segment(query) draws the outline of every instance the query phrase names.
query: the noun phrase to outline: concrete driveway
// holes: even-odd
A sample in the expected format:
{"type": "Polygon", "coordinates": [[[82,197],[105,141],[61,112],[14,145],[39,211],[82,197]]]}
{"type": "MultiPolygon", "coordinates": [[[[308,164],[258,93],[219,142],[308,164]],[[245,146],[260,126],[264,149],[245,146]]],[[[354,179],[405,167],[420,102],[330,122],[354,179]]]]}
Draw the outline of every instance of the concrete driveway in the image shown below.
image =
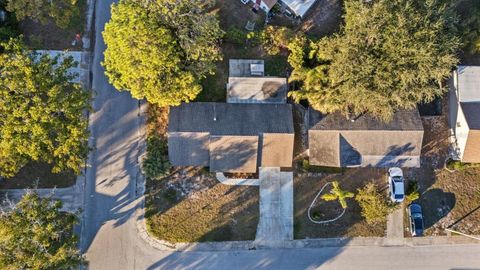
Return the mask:
{"type": "Polygon", "coordinates": [[[259,168],[260,188],[260,214],[255,241],[257,245],[264,246],[274,246],[279,245],[282,241],[293,240],[293,172],[281,172],[279,168],[259,168]]]}

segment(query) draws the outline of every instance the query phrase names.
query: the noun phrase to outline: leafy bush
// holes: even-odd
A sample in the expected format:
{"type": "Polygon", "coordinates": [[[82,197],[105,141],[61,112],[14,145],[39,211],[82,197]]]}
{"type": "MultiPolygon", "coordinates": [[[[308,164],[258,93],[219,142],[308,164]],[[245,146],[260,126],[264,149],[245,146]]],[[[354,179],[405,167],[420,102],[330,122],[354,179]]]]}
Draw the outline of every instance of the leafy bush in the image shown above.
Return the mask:
{"type": "Polygon", "coordinates": [[[247,33],[244,31],[240,29],[233,26],[232,26],[228,28],[225,35],[225,40],[228,42],[236,44],[245,44],[245,42],[247,38],[247,33]]]}
{"type": "Polygon", "coordinates": [[[455,160],[451,160],[447,161],[446,167],[451,170],[460,171],[462,171],[469,168],[475,168],[479,166],[479,164],[465,163],[455,160]]]}
{"type": "Polygon", "coordinates": [[[407,188],[406,195],[406,199],[405,197],[407,204],[408,204],[420,198],[420,194],[418,191],[418,183],[416,182],[411,181],[408,186],[407,188]]]}
{"type": "Polygon", "coordinates": [[[161,138],[157,136],[150,136],[147,141],[147,153],[146,157],[143,161],[142,167],[143,171],[147,178],[153,179],[157,179],[161,178],[165,176],[169,173],[171,167],[168,158],[168,147],[165,139],[161,138]]]}
{"type": "Polygon", "coordinates": [[[275,55],[279,54],[282,49],[286,49],[288,45],[293,38],[294,34],[292,30],[285,27],[281,27],[267,26],[264,30],[260,32],[260,40],[266,52],[270,55],[275,55]]]}
{"type": "Polygon", "coordinates": [[[175,203],[177,200],[177,193],[176,189],[172,188],[168,188],[168,189],[164,191],[163,196],[165,199],[171,203],[175,203]]]}
{"type": "Polygon", "coordinates": [[[373,181],[362,188],[358,189],[358,193],[355,197],[355,199],[359,204],[362,209],[362,215],[366,220],[368,224],[374,224],[378,223],[383,222],[388,214],[393,210],[392,206],[388,204],[385,197],[381,195],[378,191],[377,185],[373,181]]]}

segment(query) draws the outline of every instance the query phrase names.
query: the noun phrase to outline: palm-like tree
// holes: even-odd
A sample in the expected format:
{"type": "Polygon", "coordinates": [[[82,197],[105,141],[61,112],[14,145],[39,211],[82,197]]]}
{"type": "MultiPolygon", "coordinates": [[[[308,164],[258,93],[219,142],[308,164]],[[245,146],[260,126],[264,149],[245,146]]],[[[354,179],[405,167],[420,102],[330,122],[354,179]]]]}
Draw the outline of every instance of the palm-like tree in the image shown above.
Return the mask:
{"type": "Polygon", "coordinates": [[[343,209],[346,209],[347,207],[346,199],[349,198],[353,198],[354,194],[351,192],[345,191],[340,188],[338,181],[333,181],[332,183],[333,187],[330,192],[330,193],[322,195],[321,198],[327,201],[329,201],[338,200],[343,209]]]}

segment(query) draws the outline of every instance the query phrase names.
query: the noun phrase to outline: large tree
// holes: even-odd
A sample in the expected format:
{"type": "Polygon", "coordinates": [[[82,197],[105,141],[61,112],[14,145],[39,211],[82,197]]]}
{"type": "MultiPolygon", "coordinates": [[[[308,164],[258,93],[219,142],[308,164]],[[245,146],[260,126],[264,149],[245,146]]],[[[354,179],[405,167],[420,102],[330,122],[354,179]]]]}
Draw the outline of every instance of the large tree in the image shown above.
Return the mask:
{"type": "Polygon", "coordinates": [[[18,20],[22,20],[28,17],[28,18],[39,21],[45,25],[51,17],[59,27],[64,28],[70,25],[70,21],[74,16],[78,16],[80,12],[78,5],[78,0],[7,0],[8,2],[6,7],[8,11],[15,13],[18,20]]]}
{"type": "Polygon", "coordinates": [[[288,45],[295,55],[290,57],[294,70],[291,79],[300,83],[299,90],[292,94],[296,100],[307,99],[313,107],[324,112],[342,111],[346,114],[357,115],[368,112],[381,119],[388,121],[396,109],[412,109],[420,102],[428,102],[445,92],[443,82],[450,74],[451,69],[458,63],[456,53],[459,47],[459,41],[454,30],[456,18],[453,8],[439,0],[418,1],[414,0],[377,0],[371,1],[345,0],[345,25],[340,33],[316,42],[311,42],[298,38],[288,45]]]}
{"type": "Polygon", "coordinates": [[[73,76],[67,70],[77,64],[70,57],[62,61],[57,57],[53,59],[46,55],[40,57],[29,51],[25,47],[18,39],[13,39],[2,45],[4,52],[0,55],[0,175],[6,177],[12,176],[23,166],[31,160],[38,160],[52,164],[54,172],[71,169],[78,173],[87,155],[88,123],[84,113],[89,107],[90,94],[82,89],[79,84],[72,83],[73,76]]]}
{"type": "Polygon", "coordinates": [[[103,64],[110,82],[118,89],[130,91],[133,97],[139,99],[146,98],[149,102],[161,106],[174,105],[194,99],[201,90],[200,80],[208,74],[213,74],[215,66],[214,62],[222,59],[218,43],[223,34],[216,17],[205,11],[213,5],[213,1],[195,0],[184,0],[172,1],[162,0],[146,1],[123,0],[112,6],[112,16],[103,33],[107,47],[103,64]]]}
{"type": "Polygon", "coordinates": [[[83,259],[80,252],[77,247],[78,239],[73,233],[73,227],[78,221],[75,215],[59,212],[63,204],[59,201],[55,201],[48,198],[40,198],[36,192],[29,192],[23,197],[19,203],[13,206],[13,209],[3,210],[0,213],[0,268],[6,270],[13,269],[73,269],[83,263],[83,259]]]}

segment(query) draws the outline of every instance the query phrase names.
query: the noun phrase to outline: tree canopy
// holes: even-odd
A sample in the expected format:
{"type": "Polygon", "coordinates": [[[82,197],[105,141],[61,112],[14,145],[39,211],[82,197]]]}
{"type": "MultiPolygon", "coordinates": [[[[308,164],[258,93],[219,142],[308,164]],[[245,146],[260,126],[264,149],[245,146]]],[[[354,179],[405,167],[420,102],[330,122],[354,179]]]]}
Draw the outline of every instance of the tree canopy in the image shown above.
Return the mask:
{"type": "Polygon", "coordinates": [[[439,0],[418,1],[414,0],[380,0],[368,2],[353,0],[345,0],[345,25],[339,34],[316,41],[310,41],[298,36],[289,45],[289,49],[295,53],[288,58],[294,69],[290,80],[299,82],[300,88],[291,95],[297,100],[307,99],[314,108],[326,113],[339,110],[346,114],[358,115],[367,112],[382,120],[388,121],[397,109],[413,109],[419,102],[429,102],[446,91],[443,82],[450,74],[451,70],[458,62],[456,54],[460,44],[455,31],[456,16],[452,7],[439,0]]]}
{"type": "Polygon", "coordinates": [[[193,0],[181,0],[172,2],[165,0],[143,1],[123,0],[112,6],[112,16],[105,28],[103,34],[107,47],[103,64],[106,70],[106,74],[109,80],[117,89],[130,91],[133,97],[139,99],[145,98],[150,102],[160,106],[175,105],[194,99],[201,90],[200,80],[209,74],[213,74],[215,67],[215,62],[222,59],[218,42],[223,35],[216,17],[205,11],[213,5],[213,1],[193,0]]]}
{"type": "Polygon", "coordinates": [[[27,50],[19,39],[12,39],[8,42],[2,44],[4,51],[0,56],[0,175],[4,177],[13,176],[22,167],[31,160],[46,162],[53,165],[54,172],[71,169],[78,174],[88,152],[87,142],[88,138],[88,122],[84,114],[85,109],[89,108],[90,93],[82,90],[79,84],[72,83],[73,75],[69,74],[68,69],[76,65],[71,57],[61,61],[58,57],[52,58],[46,55],[39,56],[27,50]]]}
{"type": "Polygon", "coordinates": [[[77,218],[73,215],[60,212],[62,205],[61,201],[56,201],[46,198],[40,198],[35,192],[30,192],[25,195],[18,204],[14,206],[12,210],[0,212],[0,268],[6,270],[13,269],[73,269],[81,264],[84,261],[77,247],[78,238],[73,234],[73,225],[77,223],[77,218]]]}
{"type": "Polygon", "coordinates": [[[45,25],[48,21],[51,17],[59,27],[66,28],[70,23],[71,18],[79,15],[80,11],[77,4],[78,0],[34,0],[36,1],[28,0],[7,0],[8,2],[6,7],[9,12],[14,12],[18,20],[22,20],[28,17],[34,20],[39,21],[45,25]]]}

